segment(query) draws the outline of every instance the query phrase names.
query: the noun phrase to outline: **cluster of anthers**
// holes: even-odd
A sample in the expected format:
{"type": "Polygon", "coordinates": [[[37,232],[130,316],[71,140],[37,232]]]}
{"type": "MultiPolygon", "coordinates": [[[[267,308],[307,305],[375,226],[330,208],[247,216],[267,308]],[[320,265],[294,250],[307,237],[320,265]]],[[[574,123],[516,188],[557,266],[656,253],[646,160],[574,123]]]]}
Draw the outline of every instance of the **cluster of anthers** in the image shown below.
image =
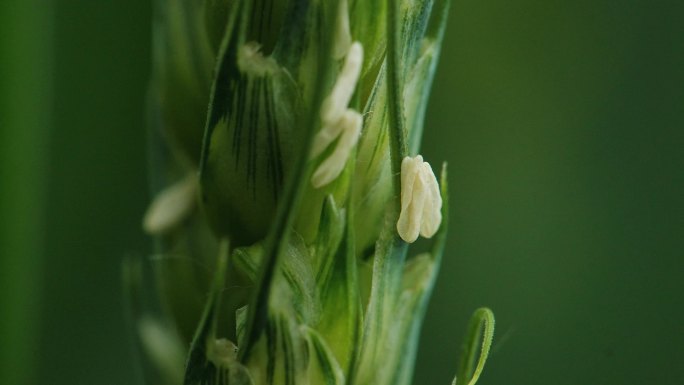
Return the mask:
{"type": "Polygon", "coordinates": [[[322,127],[314,139],[312,146],[312,157],[317,157],[322,154],[327,147],[337,140],[334,150],[330,154],[319,166],[315,171],[311,179],[312,185],[316,188],[320,188],[330,183],[338,177],[343,170],[352,150],[357,143],[360,135],[363,119],[360,113],[348,107],[360,75],[363,58],[363,48],[359,42],[353,42],[346,55],[345,62],[330,94],[324,101],[321,110],[321,117],[322,127]]]}
{"type": "Polygon", "coordinates": [[[404,158],[401,165],[401,210],[397,226],[397,230],[402,239],[409,243],[415,242],[419,235],[428,238],[434,236],[439,228],[442,218],[442,201],[438,184],[436,177],[429,163],[423,161],[421,154],[413,158],[409,157],[404,158]]]}
{"type": "MultiPolygon", "coordinates": [[[[363,46],[358,42],[352,42],[349,25],[347,1],[340,1],[341,9],[333,55],[337,59],[345,60],[331,92],[322,104],[320,114],[322,127],[314,139],[312,146],[311,157],[315,158],[324,153],[327,148],[335,142],[334,148],[315,170],[310,181],[315,188],[321,188],[331,183],[341,174],[361,134],[363,118],[359,112],[348,107],[357,85],[361,72],[363,60],[363,46]]],[[[419,235],[428,238],[432,237],[438,230],[442,219],[441,209],[442,201],[436,177],[429,163],[425,162],[420,154],[413,158],[405,156],[401,165],[401,209],[396,228],[401,238],[408,243],[415,242],[419,235]]],[[[144,219],[144,227],[147,232],[153,234],[162,234],[167,232],[192,211],[197,184],[193,175],[161,192],[149,209],[144,219]]],[[[277,66],[272,59],[261,57],[257,43],[248,43],[239,51],[238,66],[242,69],[248,68],[258,74],[272,72],[277,66]]]]}
{"type": "MultiPolygon", "coordinates": [[[[316,188],[324,187],[333,181],[341,174],[352,151],[359,139],[363,123],[363,119],[360,113],[348,107],[359,79],[363,61],[363,46],[358,42],[351,42],[347,9],[347,2],[343,0],[339,2],[341,7],[333,54],[337,59],[346,58],[329,96],[324,101],[321,108],[321,117],[322,127],[314,139],[311,154],[312,159],[320,156],[333,142],[337,141],[333,150],[318,166],[311,178],[312,185],[316,188]]],[[[438,231],[442,218],[441,210],[442,201],[436,177],[429,163],[425,162],[420,154],[413,158],[407,157],[403,159],[401,167],[401,210],[397,226],[397,230],[401,238],[408,243],[415,242],[419,234],[429,239],[438,231]]]]}
{"type": "MultiPolygon", "coordinates": [[[[397,225],[397,230],[401,238],[409,244],[415,242],[419,235],[429,238],[435,235],[442,221],[442,201],[437,180],[430,164],[424,161],[420,154],[415,157],[405,157],[402,162],[401,169],[401,210],[397,225]]],[[[317,169],[312,178],[312,184],[318,188],[326,185],[336,178],[342,171],[347,159],[359,136],[363,119],[358,112],[340,107],[346,105],[340,102],[348,99],[338,99],[338,103],[333,105],[331,101],[333,97],[340,95],[349,98],[353,92],[353,87],[345,88],[339,79],[332,94],[326,101],[322,114],[324,126],[315,139],[314,144],[313,157],[321,154],[325,148],[339,136],[337,146],[332,153],[317,169]]],[[[351,51],[341,77],[350,76],[349,62],[351,51]]],[[[357,42],[352,46],[361,49],[357,42]]]]}
{"type": "Polygon", "coordinates": [[[333,181],[341,174],[352,151],[359,140],[363,119],[360,113],[348,107],[357,85],[363,64],[363,48],[360,42],[352,42],[349,20],[348,5],[346,0],[341,0],[339,4],[339,10],[332,55],[336,59],[346,59],[330,94],[323,102],[320,113],[322,127],[314,139],[310,157],[315,158],[321,155],[327,147],[337,140],[334,150],[328,156],[317,168],[311,178],[312,185],[316,188],[324,187],[333,181]]]}

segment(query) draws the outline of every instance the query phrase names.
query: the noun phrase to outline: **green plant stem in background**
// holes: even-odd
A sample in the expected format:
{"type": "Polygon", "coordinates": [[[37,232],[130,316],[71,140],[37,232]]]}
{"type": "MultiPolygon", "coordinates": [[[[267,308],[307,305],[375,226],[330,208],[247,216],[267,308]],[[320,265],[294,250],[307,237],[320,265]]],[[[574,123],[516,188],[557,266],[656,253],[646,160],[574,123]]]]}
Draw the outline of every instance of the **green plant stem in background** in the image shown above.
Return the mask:
{"type": "Polygon", "coordinates": [[[51,3],[38,0],[3,0],[0,4],[0,211],[2,218],[0,224],[0,361],[0,384],[30,384],[35,374],[35,352],[37,340],[39,313],[39,293],[41,278],[41,262],[44,228],[43,208],[46,173],[46,148],[50,125],[51,85],[50,77],[51,51],[51,3]]]}

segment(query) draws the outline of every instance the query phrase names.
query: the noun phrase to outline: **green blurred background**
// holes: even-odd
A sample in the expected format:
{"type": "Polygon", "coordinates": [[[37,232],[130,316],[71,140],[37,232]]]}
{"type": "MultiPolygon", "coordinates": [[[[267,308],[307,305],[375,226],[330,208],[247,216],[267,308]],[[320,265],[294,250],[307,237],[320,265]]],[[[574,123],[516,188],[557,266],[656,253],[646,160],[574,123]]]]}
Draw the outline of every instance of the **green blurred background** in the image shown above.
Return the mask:
{"type": "MultiPolygon", "coordinates": [[[[448,250],[424,330],[415,384],[450,384],[462,336],[469,315],[477,306],[489,305],[497,315],[495,346],[480,384],[684,384],[684,152],[684,3],[680,1],[636,0],[456,0],[454,6],[429,112],[423,152],[432,163],[449,161],[452,192],[452,226],[448,250]]],[[[0,384],[138,384],[137,369],[125,323],[120,282],[120,262],[125,255],[145,255],[151,248],[139,225],[147,200],[144,98],[150,63],[150,0],[1,0],[0,13],[0,384]]]]}

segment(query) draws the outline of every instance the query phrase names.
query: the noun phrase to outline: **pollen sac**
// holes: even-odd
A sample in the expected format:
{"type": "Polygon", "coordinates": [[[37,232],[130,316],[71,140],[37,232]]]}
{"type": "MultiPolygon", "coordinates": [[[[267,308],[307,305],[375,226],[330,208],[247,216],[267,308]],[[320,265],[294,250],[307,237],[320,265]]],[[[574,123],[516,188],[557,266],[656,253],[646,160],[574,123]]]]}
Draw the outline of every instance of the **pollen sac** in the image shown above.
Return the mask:
{"type": "Polygon", "coordinates": [[[343,170],[353,148],[357,142],[361,131],[362,121],[362,117],[358,112],[351,110],[346,110],[338,121],[328,127],[316,137],[314,151],[314,155],[322,152],[324,148],[320,143],[327,141],[331,141],[339,137],[335,148],[328,158],[321,163],[312,176],[312,185],[316,188],[320,188],[330,183],[340,175],[343,170]]]}
{"type": "Polygon", "coordinates": [[[363,118],[358,112],[347,107],[354,93],[360,74],[363,58],[363,50],[360,43],[356,42],[351,45],[347,54],[344,65],[329,96],[325,99],[321,108],[321,116],[322,128],[314,139],[311,156],[315,158],[322,154],[327,147],[337,140],[334,150],[317,168],[312,177],[312,185],[316,188],[320,188],[330,183],[339,176],[343,170],[352,150],[357,143],[360,135],[363,118]]]}
{"type": "Polygon", "coordinates": [[[429,238],[433,236],[439,228],[442,218],[441,210],[442,206],[442,201],[436,177],[429,163],[423,161],[423,157],[419,155],[414,158],[408,157],[403,159],[401,167],[401,210],[397,226],[397,230],[401,238],[408,243],[412,243],[417,239],[419,234],[424,237],[429,238]]]}

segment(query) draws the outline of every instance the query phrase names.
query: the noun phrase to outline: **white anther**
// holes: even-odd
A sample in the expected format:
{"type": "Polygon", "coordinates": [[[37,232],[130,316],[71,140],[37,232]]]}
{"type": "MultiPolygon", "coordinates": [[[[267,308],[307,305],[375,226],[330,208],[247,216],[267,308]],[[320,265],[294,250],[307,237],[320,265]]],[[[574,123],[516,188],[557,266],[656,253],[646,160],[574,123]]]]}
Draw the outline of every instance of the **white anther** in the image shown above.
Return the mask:
{"type": "MultiPolygon", "coordinates": [[[[356,144],[360,135],[363,118],[359,113],[350,109],[345,111],[341,118],[336,124],[329,126],[332,133],[339,133],[339,138],[333,152],[321,163],[312,176],[312,185],[316,188],[322,187],[328,184],[338,177],[343,170],[352,150],[356,144]]],[[[335,139],[329,135],[317,135],[315,142],[324,141],[330,142],[335,139]]],[[[322,148],[319,143],[318,148],[322,148]]],[[[324,150],[327,145],[322,147],[324,150]]]]}
{"type": "Polygon", "coordinates": [[[192,173],[182,180],[177,182],[158,193],[148,208],[143,219],[143,228],[148,234],[155,235],[160,235],[166,233],[176,227],[191,214],[195,206],[198,183],[196,174],[192,173]]]}
{"type": "Polygon", "coordinates": [[[321,118],[324,125],[333,124],[339,120],[344,112],[347,108],[355,90],[360,75],[363,59],[363,50],[362,45],[358,42],[354,42],[350,47],[341,71],[334,85],[331,93],[324,101],[321,107],[321,118]]]}
{"type": "Polygon", "coordinates": [[[340,0],[339,3],[338,17],[333,46],[333,58],[337,60],[342,59],[349,51],[351,43],[352,45],[349,18],[349,8],[347,0],[340,0]]]}
{"type": "Polygon", "coordinates": [[[360,43],[354,42],[349,49],[345,62],[329,96],[324,101],[321,107],[321,113],[322,127],[314,139],[310,157],[315,158],[322,154],[331,144],[337,140],[334,151],[321,163],[312,176],[312,185],[316,188],[323,187],[337,178],[344,169],[346,162],[358,140],[360,135],[363,119],[358,112],[347,108],[356,87],[360,74],[363,58],[363,49],[360,43]]]}
{"type": "Polygon", "coordinates": [[[403,158],[401,169],[401,210],[397,226],[397,230],[401,238],[408,243],[412,243],[417,239],[419,234],[424,237],[429,238],[435,235],[441,223],[442,217],[441,211],[442,201],[436,177],[429,163],[423,161],[422,155],[418,155],[414,158],[408,157],[403,158]]]}
{"type": "Polygon", "coordinates": [[[250,74],[258,76],[262,76],[275,73],[279,68],[277,62],[271,57],[265,57],[261,52],[261,46],[256,42],[248,42],[240,46],[238,50],[237,60],[238,68],[244,73],[250,74]]]}
{"type": "Polygon", "coordinates": [[[311,158],[315,158],[322,154],[327,147],[332,143],[341,135],[346,127],[341,118],[338,121],[332,124],[328,124],[321,129],[315,137],[312,145],[311,154],[311,158]]]}

